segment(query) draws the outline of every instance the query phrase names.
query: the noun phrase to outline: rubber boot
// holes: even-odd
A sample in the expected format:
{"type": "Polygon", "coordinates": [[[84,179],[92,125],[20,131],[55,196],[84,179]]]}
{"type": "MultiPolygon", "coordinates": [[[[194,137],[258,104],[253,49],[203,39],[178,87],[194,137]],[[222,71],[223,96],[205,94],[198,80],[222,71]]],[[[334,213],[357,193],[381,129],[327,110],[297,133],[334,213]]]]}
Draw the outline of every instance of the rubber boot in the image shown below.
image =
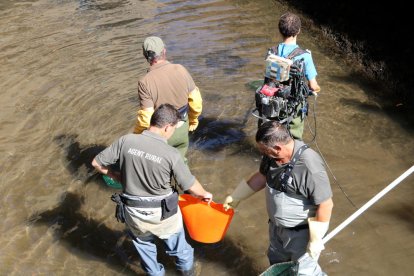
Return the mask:
{"type": "Polygon", "coordinates": [[[182,271],[181,270],[181,275],[184,276],[195,276],[195,267],[193,264],[193,266],[190,270],[182,271]]]}
{"type": "Polygon", "coordinates": [[[199,266],[195,261],[191,269],[189,270],[184,271],[180,271],[181,273],[181,275],[186,276],[196,276],[200,275],[200,268],[199,266]]]}

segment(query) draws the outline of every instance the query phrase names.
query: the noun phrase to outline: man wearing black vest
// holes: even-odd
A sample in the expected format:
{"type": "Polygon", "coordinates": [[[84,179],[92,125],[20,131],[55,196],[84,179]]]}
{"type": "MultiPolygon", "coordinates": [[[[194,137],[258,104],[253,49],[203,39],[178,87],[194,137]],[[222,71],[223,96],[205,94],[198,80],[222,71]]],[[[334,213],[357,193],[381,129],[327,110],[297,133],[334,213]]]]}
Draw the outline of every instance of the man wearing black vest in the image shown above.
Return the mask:
{"type": "Polygon", "coordinates": [[[261,125],[256,134],[256,141],[258,148],[263,155],[259,171],[254,174],[248,181],[242,180],[231,195],[227,196],[224,202],[225,208],[236,207],[240,201],[249,197],[260,190],[265,189],[267,211],[269,219],[269,232],[270,244],[268,250],[268,256],[270,264],[299,260],[299,275],[325,275],[317,262],[320,253],[324,248],[322,240],[328,229],[333,206],[332,195],[329,179],[324,166],[324,162],[318,154],[301,141],[292,139],[285,126],[275,121],[268,121],[261,125]]]}

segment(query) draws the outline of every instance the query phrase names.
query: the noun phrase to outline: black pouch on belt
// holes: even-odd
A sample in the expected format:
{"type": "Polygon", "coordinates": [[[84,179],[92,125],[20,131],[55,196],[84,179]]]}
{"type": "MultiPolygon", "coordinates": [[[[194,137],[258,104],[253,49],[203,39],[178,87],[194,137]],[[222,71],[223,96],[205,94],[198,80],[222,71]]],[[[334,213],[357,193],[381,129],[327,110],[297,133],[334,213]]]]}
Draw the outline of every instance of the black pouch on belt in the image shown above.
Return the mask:
{"type": "Polygon", "coordinates": [[[178,109],[182,121],[186,121],[187,115],[188,115],[189,105],[187,104],[182,107],[178,109]]]}
{"type": "Polygon", "coordinates": [[[125,213],[124,204],[121,200],[121,198],[119,194],[114,194],[111,196],[111,200],[115,202],[117,204],[116,207],[115,217],[116,217],[118,222],[125,223],[125,213]]]}
{"type": "Polygon", "coordinates": [[[170,217],[176,214],[178,210],[178,200],[179,196],[177,191],[174,191],[171,195],[163,199],[162,198],[161,205],[162,212],[161,217],[161,221],[170,217]]]}

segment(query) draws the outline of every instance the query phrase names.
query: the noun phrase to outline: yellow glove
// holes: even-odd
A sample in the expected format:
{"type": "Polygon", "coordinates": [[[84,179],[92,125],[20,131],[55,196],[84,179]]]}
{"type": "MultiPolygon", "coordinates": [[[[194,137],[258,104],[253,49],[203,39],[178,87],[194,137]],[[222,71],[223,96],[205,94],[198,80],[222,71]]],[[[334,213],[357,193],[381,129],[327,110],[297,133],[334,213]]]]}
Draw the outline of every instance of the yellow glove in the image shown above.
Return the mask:
{"type": "Polygon", "coordinates": [[[231,195],[228,195],[225,199],[225,200],[223,204],[224,209],[227,210],[230,208],[236,208],[240,202],[242,200],[246,199],[255,193],[256,191],[253,190],[244,179],[243,179],[236,188],[231,195]]]}
{"type": "Polygon", "coordinates": [[[152,114],[154,113],[154,109],[152,108],[145,108],[147,109],[142,109],[138,111],[137,116],[137,120],[134,131],[133,133],[138,134],[142,133],[143,131],[149,127],[152,114]]]}
{"type": "Polygon", "coordinates": [[[196,86],[194,90],[190,92],[188,100],[189,106],[189,131],[194,131],[197,127],[199,123],[198,118],[200,115],[202,111],[202,99],[201,94],[198,87],[197,88],[196,86]]]}
{"type": "Polygon", "coordinates": [[[317,260],[322,250],[325,249],[324,244],[322,239],[325,235],[328,230],[329,226],[329,222],[324,222],[316,221],[315,217],[311,218],[308,218],[308,219],[310,238],[308,245],[307,251],[311,257],[317,260]]]}
{"type": "Polygon", "coordinates": [[[198,119],[193,119],[193,120],[189,122],[189,131],[191,132],[195,130],[198,126],[199,122],[198,119]]]}

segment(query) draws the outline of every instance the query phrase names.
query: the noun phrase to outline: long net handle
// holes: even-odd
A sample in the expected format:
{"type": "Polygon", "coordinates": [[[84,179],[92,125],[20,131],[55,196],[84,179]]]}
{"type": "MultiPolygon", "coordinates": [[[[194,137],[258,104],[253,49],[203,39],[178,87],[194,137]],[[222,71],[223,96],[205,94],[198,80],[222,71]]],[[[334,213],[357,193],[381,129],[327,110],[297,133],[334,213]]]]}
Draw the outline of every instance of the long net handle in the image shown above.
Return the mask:
{"type": "Polygon", "coordinates": [[[326,243],[339,232],[343,229],[354,220],[367,209],[387,193],[396,186],[403,180],[411,174],[414,170],[414,164],[413,166],[396,179],[380,192],[365,204],[347,219],[339,225],[333,230],[323,238],[323,242],[326,243]]]}

